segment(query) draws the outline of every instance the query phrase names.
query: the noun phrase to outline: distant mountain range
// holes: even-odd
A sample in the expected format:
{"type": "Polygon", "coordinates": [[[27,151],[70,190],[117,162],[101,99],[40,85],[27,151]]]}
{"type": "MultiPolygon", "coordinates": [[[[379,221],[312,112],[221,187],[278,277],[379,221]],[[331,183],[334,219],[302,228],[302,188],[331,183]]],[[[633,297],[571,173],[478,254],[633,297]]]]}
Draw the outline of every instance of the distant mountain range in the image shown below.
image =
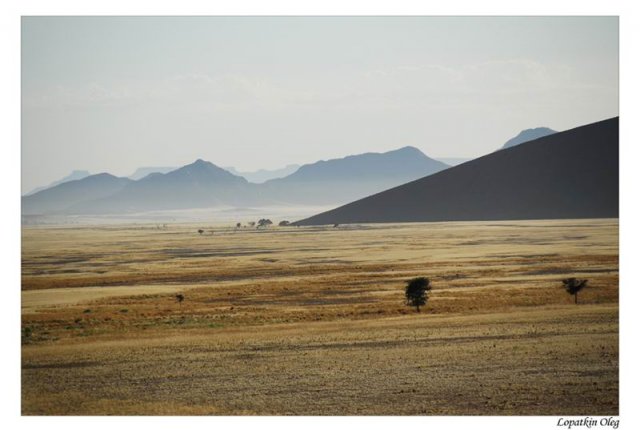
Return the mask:
{"type": "MultiPolygon", "coordinates": [[[[514,219],[521,216],[538,217],[542,212],[558,217],[574,213],[554,199],[557,210],[549,211],[543,205],[550,203],[541,196],[554,196],[566,191],[581,197],[583,184],[592,184],[594,192],[590,198],[568,197],[577,213],[593,215],[582,206],[599,197],[598,185],[588,178],[571,188],[566,181],[577,182],[576,173],[568,167],[588,155],[580,155],[583,150],[597,150],[600,143],[587,139],[579,149],[564,142],[581,128],[562,133],[546,128],[524,130],[505,144],[506,149],[450,168],[447,164],[429,157],[416,148],[409,146],[383,153],[365,153],[298,166],[290,165],[282,169],[253,172],[255,183],[203,159],[179,168],[165,167],[146,167],[138,169],[128,178],[119,178],[107,173],[87,176],[89,172],[76,171],[51,186],[22,198],[23,215],[80,214],[92,215],[133,213],[168,210],[225,207],[233,208],[290,205],[340,205],[352,201],[356,202],[325,214],[318,215],[302,222],[329,222],[335,214],[337,222],[383,222],[388,219],[442,220],[447,219],[514,219]],[[518,209],[515,203],[529,196],[538,196],[530,202],[534,207],[526,210],[526,205],[518,209]],[[395,191],[406,186],[417,193],[416,201],[411,203],[404,192],[395,191]],[[373,213],[351,210],[353,206],[368,208],[366,196],[371,196],[373,213]],[[545,141],[544,151],[528,153],[519,148],[541,147],[545,141]],[[411,188],[426,180],[428,192],[411,188]],[[269,179],[262,183],[257,182],[272,175],[280,175],[291,172],[283,177],[269,179]],[[572,158],[563,148],[570,146],[577,152],[572,158]],[[404,198],[415,211],[401,209],[404,198]],[[390,191],[393,200],[376,200],[390,191]],[[566,163],[566,173],[558,174],[561,169],[558,163],[566,163]],[[512,155],[526,153],[528,158],[512,155]],[[449,179],[453,172],[462,172],[449,179]]],[[[597,173],[599,167],[590,158],[583,166],[597,173]]],[[[601,178],[603,187],[609,184],[608,178],[601,178]]],[[[609,159],[604,155],[602,165],[609,159]]]]}
{"type": "Polygon", "coordinates": [[[45,189],[51,188],[63,183],[71,181],[76,180],[82,179],[90,175],[89,171],[83,170],[74,170],[68,175],[64,177],[59,180],[53,182],[46,186],[41,186],[34,189],[24,195],[29,195],[34,194],[45,189]]]}
{"type": "Polygon", "coordinates": [[[290,164],[282,168],[273,170],[261,169],[255,171],[246,171],[242,172],[237,170],[233,167],[224,167],[224,169],[238,176],[244,177],[246,179],[250,182],[260,184],[268,180],[285,177],[295,172],[301,165],[296,164],[290,164]]]}
{"type": "Polygon", "coordinates": [[[248,198],[247,192],[250,185],[246,180],[210,163],[199,159],[193,163],[167,173],[152,173],[137,181],[131,181],[124,187],[117,192],[99,199],[92,199],[69,208],[71,212],[80,214],[142,212],[146,211],[213,207],[218,206],[243,204],[256,201],[248,198]]]}
{"type": "Polygon", "coordinates": [[[127,178],[119,178],[107,173],[100,173],[102,174],[91,175],[82,179],[65,182],[53,187],[22,198],[22,215],[36,214],[71,213],[75,212],[74,208],[88,201],[104,198],[116,194],[133,181],[127,178]]]}
{"type": "Polygon", "coordinates": [[[618,117],[553,134],[495,152],[463,164],[294,223],[298,225],[443,221],[548,219],[619,217],[619,172],[618,117]]]}
{"type": "MultiPolygon", "coordinates": [[[[284,178],[296,172],[301,166],[297,164],[290,164],[282,168],[270,170],[266,169],[261,169],[254,171],[239,171],[233,167],[224,167],[222,168],[237,176],[243,177],[249,182],[259,184],[275,179],[284,178]]],[[[501,149],[507,148],[513,146],[555,133],[555,131],[545,127],[524,130],[515,137],[506,142],[501,149]]],[[[23,195],[26,196],[31,195],[43,190],[48,189],[65,182],[82,179],[90,175],[89,171],[83,170],[74,170],[68,175],[46,186],[40,186],[23,195]]],[[[179,168],[177,167],[165,167],[139,167],[135,172],[128,176],[128,178],[137,181],[153,173],[167,173],[179,168]]],[[[440,162],[447,167],[454,166],[470,161],[473,158],[457,157],[445,157],[429,159],[440,162]]],[[[427,171],[432,173],[438,170],[428,166],[427,171]]],[[[345,157],[344,166],[348,165],[350,157],[345,157]]],[[[416,149],[420,153],[418,157],[424,157],[423,153],[416,149]]],[[[323,162],[321,161],[307,166],[312,166],[323,162]]],[[[394,150],[387,154],[394,154],[394,150]]],[[[329,160],[328,163],[337,160],[329,160]]],[[[409,175],[409,179],[414,179],[409,175]]],[[[372,155],[370,154],[360,154],[363,155],[372,155]]],[[[406,147],[405,150],[412,147],[406,147]]]]}
{"type": "Polygon", "coordinates": [[[406,182],[441,171],[450,166],[430,158],[414,147],[405,147],[400,149],[382,153],[367,153],[303,165],[297,171],[283,178],[271,180],[264,183],[264,192],[279,202],[310,204],[325,204],[350,201],[356,198],[363,197],[406,182]]]}
{"type": "MultiPolygon", "coordinates": [[[[250,182],[257,183],[262,183],[268,180],[286,176],[296,171],[300,166],[296,164],[290,164],[283,168],[271,170],[261,169],[256,171],[244,172],[239,172],[233,167],[225,167],[224,169],[234,174],[234,175],[243,177],[250,182]]],[[[85,178],[91,174],[85,170],[74,170],[71,174],[46,186],[40,186],[23,195],[25,196],[30,195],[46,189],[51,188],[62,183],[85,178]]],[[[136,171],[127,177],[133,180],[139,180],[153,173],[167,173],[179,168],[177,167],[141,167],[135,170],[136,171]]]]}
{"type": "Polygon", "coordinates": [[[522,131],[516,136],[507,141],[502,147],[501,149],[509,148],[527,142],[544,137],[557,133],[558,132],[546,127],[538,127],[540,128],[527,129],[522,131]]]}
{"type": "Polygon", "coordinates": [[[251,183],[244,178],[203,160],[199,160],[189,165],[164,173],[157,172],[149,174],[140,179],[118,178],[107,174],[95,175],[63,184],[23,197],[23,214],[106,214],[142,212],[146,211],[230,206],[234,207],[267,205],[340,204],[353,199],[362,197],[447,168],[446,164],[431,159],[415,148],[408,147],[382,154],[370,153],[314,163],[302,166],[284,178],[270,180],[262,184],[251,183]]]}
{"type": "Polygon", "coordinates": [[[128,176],[129,179],[136,180],[142,179],[150,174],[155,173],[167,173],[178,168],[176,167],[140,167],[132,174],[128,176]]]}

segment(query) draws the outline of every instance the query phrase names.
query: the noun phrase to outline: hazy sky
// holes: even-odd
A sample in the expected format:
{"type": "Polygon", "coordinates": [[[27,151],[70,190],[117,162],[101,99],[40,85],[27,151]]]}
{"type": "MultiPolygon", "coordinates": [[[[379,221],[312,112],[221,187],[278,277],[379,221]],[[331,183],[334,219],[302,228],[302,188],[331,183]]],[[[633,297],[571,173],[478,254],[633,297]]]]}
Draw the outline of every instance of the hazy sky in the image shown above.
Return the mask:
{"type": "Polygon", "coordinates": [[[240,170],[280,167],[370,151],[379,152],[411,145],[434,157],[475,157],[493,151],[522,129],[543,126],[563,130],[618,115],[618,19],[614,17],[363,17],[151,17],[28,17],[22,19],[22,192],[66,176],[73,168],[126,176],[141,166],[182,166],[200,157],[221,166],[234,166],[240,170]]]}

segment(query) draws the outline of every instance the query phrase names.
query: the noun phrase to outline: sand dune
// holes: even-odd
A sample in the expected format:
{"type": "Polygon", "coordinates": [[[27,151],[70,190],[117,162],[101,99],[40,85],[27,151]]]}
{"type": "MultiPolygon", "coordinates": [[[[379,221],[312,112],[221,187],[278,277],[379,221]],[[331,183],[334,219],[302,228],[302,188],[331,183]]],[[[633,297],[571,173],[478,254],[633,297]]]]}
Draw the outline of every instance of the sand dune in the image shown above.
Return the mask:
{"type": "Polygon", "coordinates": [[[618,217],[618,184],[619,178],[618,117],[545,137],[494,153],[432,175],[297,222],[298,225],[442,221],[463,221],[591,218],[618,217]]]}

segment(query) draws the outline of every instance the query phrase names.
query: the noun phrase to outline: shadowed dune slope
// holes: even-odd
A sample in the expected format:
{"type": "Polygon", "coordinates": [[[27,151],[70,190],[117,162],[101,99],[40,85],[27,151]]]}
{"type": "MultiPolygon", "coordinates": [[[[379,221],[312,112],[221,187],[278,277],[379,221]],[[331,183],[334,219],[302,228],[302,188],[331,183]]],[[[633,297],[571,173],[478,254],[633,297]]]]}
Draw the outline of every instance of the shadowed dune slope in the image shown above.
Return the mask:
{"type": "Polygon", "coordinates": [[[324,224],[447,221],[595,218],[618,217],[619,188],[618,129],[619,118],[610,119],[558,133],[490,154],[466,163],[382,192],[297,222],[300,225],[320,225],[324,224]]]}

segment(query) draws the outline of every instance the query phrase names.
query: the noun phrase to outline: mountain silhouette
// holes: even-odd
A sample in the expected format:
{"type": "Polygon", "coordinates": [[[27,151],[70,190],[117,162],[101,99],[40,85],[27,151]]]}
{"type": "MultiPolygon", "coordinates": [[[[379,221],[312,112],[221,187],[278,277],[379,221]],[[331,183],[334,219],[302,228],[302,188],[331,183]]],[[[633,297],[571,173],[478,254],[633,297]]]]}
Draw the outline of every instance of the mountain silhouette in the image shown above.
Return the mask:
{"type": "Polygon", "coordinates": [[[102,174],[91,175],[82,179],[65,182],[53,187],[22,198],[22,214],[60,213],[66,212],[68,208],[81,203],[106,197],[118,192],[128,185],[132,181],[126,178],[119,178],[107,173],[100,173],[102,174]]]}
{"type": "Polygon", "coordinates": [[[110,214],[179,209],[189,209],[215,207],[244,207],[274,205],[302,205],[339,204],[356,198],[360,198],[446,168],[446,164],[431,159],[415,148],[406,147],[385,153],[369,153],[304,165],[287,177],[271,180],[263,184],[250,183],[245,179],[204,160],[198,160],[191,164],[165,173],[151,173],[138,180],[118,178],[117,186],[106,188],[92,182],[81,182],[84,192],[80,195],[69,195],[56,187],[43,191],[37,199],[23,199],[23,214],[65,213],[72,214],[110,214]],[[99,188],[92,191],[92,184],[99,188]]]}
{"type": "Polygon", "coordinates": [[[202,208],[218,206],[241,204],[257,201],[249,195],[253,189],[246,179],[235,175],[209,162],[199,159],[193,163],[163,174],[158,172],[152,173],[137,181],[132,181],[116,193],[98,200],[84,202],[69,207],[70,212],[79,213],[114,213],[159,210],[202,208]]]}
{"type": "Polygon", "coordinates": [[[261,169],[254,171],[239,171],[233,167],[223,167],[228,171],[235,175],[243,177],[253,183],[263,183],[268,180],[285,177],[295,172],[300,166],[296,164],[290,164],[282,168],[270,170],[266,169],[261,169]]]}
{"type": "Polygon", "coordinates": [[[136,169],[134,173],[128,176],[129,179],[136,180],[142,179],[152,173],[167,173],[176,169],[176,167],[141,167],[136,169]]]}
{"type": "Polygon", "coordinates": [[[277,201],[301,204],[315,204],[342,203],[369,195],[380,191],[445,169],[450,166],[430,158],[416,148],[408,146],[384,153],[367,153],[303,165],[296,171],[287,177],[267,181],[264,185],[264,192],[277,201]]]}
{"type": "Polygon", "coordinates": [[[552,219],[618,217],[619,186],[618,135],[618,117],[553,134],[487,155],[463,164],[294,223],[298,225],[321,225],[326,224],[448,221],[552,219]]]}
{"type": "Polygon", "coordinates": [[[86,177],[90,176],[89,171],[83,170],[73,170],[70,174],[60,179],[53,182],[46,186],[41,186],[36,188],[25,194],[25,196],[31,195],[43,190],[47,189],[66,182],[82,179],[86,177]]]}
{"type": "Polygon", "coordinates": [[[558,132],[546,127],[538,127],[540,128],[527,129],[522,131],[516,136],[507,141],[502,147],[501,149],[504,149],[519,145],[520,144],[551,135],[558,132]]]}

